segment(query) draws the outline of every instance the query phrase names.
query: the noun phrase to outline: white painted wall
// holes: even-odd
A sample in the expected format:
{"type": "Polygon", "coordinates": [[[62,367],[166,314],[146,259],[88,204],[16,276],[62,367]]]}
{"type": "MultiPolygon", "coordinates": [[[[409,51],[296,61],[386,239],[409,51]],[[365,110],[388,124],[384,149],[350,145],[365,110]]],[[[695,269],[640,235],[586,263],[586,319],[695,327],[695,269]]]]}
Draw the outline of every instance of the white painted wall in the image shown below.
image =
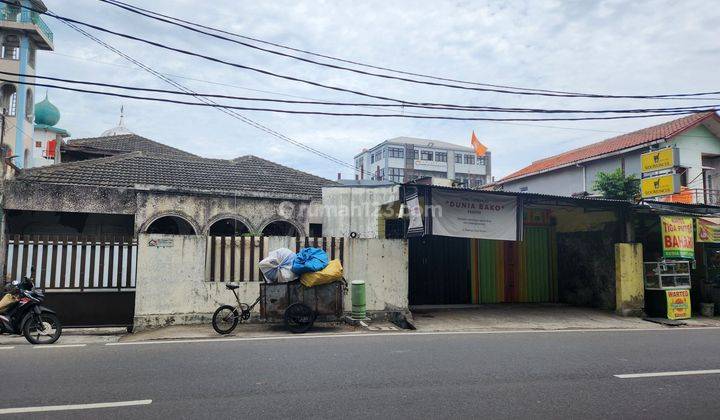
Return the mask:
{"type": "MultiPolygon", "coordinates": [[[[138,330],[166,325],[209,323],[212,314],[219,305],[234,303],[233,293],[225,288],[225,283],[204,282],[206,237],[200,236],[155,235],[139,234],[135,318],[135,326],[138,330]],[[147,245],[151,239],[172,239],[172,246],[163,249],[147,245]]],[[[403,240],[346,239],[344,276],[349,283],[353,280],[365,280],[367,310],[378,312],[393,307],[406,309],[408,305],[408,257],[407,242],[403,240]]],[[[242,302],[253,303],[259,293],[259,283],[240,283],[238,292],[242,302]]],[[[270,238],[270,249],[294,246],[294,238],[270,238]]],[[[344,299],[345,310],[349,312],[351,308],[350,293],[344,299]]]]}
{"type": "Polygon", "coordinates": [[[381,205],[399,200],[399,186],[367,187],[326,187],[322,189],[322,203],[324,208],[323,223],[323,234],[327,236],[348,237],[351,232],[355,232],[359,238],[378,238],[378,218],[381,205]]]}

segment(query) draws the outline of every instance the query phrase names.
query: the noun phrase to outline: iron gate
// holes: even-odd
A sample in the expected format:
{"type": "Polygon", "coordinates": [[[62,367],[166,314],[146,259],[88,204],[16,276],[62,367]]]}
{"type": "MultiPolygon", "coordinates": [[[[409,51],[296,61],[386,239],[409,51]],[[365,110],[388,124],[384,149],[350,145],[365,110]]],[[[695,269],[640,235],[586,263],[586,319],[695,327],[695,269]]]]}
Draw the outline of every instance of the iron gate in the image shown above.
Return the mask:
{"type": "Polygon", "coordinates": [[[135,238],[124,237],[59,236],[55,235],[13,235],[7,242],[4,277],[7,282],[28,277],[35,281],[35,287],[43,289],[46,294],[45,305],[57,312],[64,326],[77,327],[104,326],[133,326],[137,256],[137,242],[135,238]]]}

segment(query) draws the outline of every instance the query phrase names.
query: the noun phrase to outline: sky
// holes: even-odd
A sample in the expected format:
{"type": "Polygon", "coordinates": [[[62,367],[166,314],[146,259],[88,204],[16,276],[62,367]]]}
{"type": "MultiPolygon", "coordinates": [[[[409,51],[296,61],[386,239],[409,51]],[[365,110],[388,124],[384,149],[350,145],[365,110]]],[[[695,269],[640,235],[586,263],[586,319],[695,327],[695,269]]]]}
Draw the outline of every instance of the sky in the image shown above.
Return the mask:
{"type": "MultiPolygon", "coordinates": [[[[390,68],[476,82],[536,88],[611,94],[645,95],[719,90],[720,48],[720,9],[702,1],[623,0],[436,1],[254,1],[124,0],[129,3],[202,24],[306,50],[390,68]]],[[[338,158],[351,167],[355,154],[384,140],[400,136],[430,138],[469,146],[472,130],[492,152],[492,175],[497,179],[543,157],[671,119],[663,118],[574,122],[514,122],[448,121],[384,118],[309,116],[246,111],[241,114],[290,138],[338,158]]],[[[280,57],[134,15],[96,0],[44,0],[54,13],[221,59],[334,86],[414,101],[493,106],[599,109],[697,105],[699,101],[668,101],[548,98],[441,88],[370,77],[280,57]]],[[[202,156],[231,159],[248,153],[331,179],[353,177],[353,170],[280,140],[214,109],[116,98],[49,89],[47,94],[63,115],[58,126],[69,130],[74,138],[93,137],[118,124],[120,109],[124,105],[126,126],[137,134],[202,156]]],[[[268,76],[164,50],[111,35],[93,32],[97,37],[196,92],[273,98],[368,102],[368,98],[268,76]]],[[[55,51],[38,53],[37,75],[167,89],[171,86],[50,17],[43,18],[54,32],[55,51]]],[[[385,113],[379,109],[351,108],[362,113],[385,113]]],[[[43,100],[45,88],[38,88],[36,102],[43,100]]],[[[326,107],[328,111],[343,112],[346,108],[326,107]]],[[[407,113],[429,113],[425,110],[400,110],[407,113]]],[[[275,106],[308,110],[308,106],[275,106]]],[[[507,114],[476,114],[480,116],[512,116],[507,114]]]]}

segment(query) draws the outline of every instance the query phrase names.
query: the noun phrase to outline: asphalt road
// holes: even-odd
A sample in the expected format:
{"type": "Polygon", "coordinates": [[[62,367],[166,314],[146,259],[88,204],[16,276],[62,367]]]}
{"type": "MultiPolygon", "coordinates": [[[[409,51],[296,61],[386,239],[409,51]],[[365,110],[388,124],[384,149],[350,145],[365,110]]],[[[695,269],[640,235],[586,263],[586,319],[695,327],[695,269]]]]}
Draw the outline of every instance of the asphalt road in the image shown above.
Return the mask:
{"type": "Polygon", "coordinates": [[[678,371],[720,370],[720,329],[653,331],[548,332],[471,334],[390,334],[342,336],[292,336],[268,339],[114,345],[92,344],[81,347],[34,348],[26,345],[0,349],[2,379],[0,412],[12,408],[127,402],[138,405],[59,411],[25,414],[0,414],[0,418],[188,418],[561,418],[720,418],[720,372],[697,374],[622,379],[613,375],[678,371]]]}

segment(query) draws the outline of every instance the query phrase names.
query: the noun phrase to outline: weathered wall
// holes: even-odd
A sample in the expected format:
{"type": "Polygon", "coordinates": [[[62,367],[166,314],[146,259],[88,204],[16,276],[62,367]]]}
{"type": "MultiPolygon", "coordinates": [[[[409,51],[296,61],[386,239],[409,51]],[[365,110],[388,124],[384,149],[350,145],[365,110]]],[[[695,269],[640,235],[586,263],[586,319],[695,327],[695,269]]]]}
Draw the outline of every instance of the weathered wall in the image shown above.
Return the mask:
{"type": "Polygon", "coordinates": [[[608,309],[615,309],[615,259],[614,244],[620,241],[622,224],[618,222],[617,213],[610,211],[587,211],[580,208],[555,208],[552,212],[556,219],[558,267],[558,282],[559,300],[564,303],[608,309]]]}
{"type": "Polygon", "coordinates": [[[359,238],[379,238],[378,223],[379,212],[383,204],[391,203],[399,199],[399,186],[380,186],[378,187],[326,187],[322,189],[324,210],[323,221],[323,233],[327,236],[348,236],[354,231],[359,238]]]}
{"type": "Polygon", "coordinates": [[[251,232],[259,232],[269,223],[276,220],[287,220],[295,225],[303,236],[308,230],[308,213],[309,201],[295,200],[286,200],[235,196],[209,195],[199,194],[195,195],[156,191],[137,191],[137,212],[135,220],[135,231],[143,231],[153,220],[166,215],[175,215],[183,217],[190,222],[199,234],[204,234],[215,221],[224,218],[236,218],[245,224],[251,232]]]}
{"type": "MultiPolygon", "coordinates": [[[[158,235],[139,234],[135,321],[135,326],[139,329],[174,324],[209,323],[212,313],[221,304],[232,304],[234,300],[232,292],[226,289],[224,283],[204,282],[206,238],[194,236],[158,235]],[[170,239],[173,246],[164,248],[148,246],[150,239],[170,239]]],[[[402,240],[386,240],[346,239],[345,276],[348,282],[361,279],[367,282],[367,310],[372,311],[383,311],[391,307],[407,308],[407,243],[402,240]]],[[[251,303],[258,297],[259,283],[241,283],[238,292],[242,302],[251,303]]],[[[294,244],[294,238],[270,238],[271,249],[294,244]]],[[[350,293],[345,297],[345,310],[350,311],[350,293]]]]}
{"type": "Polygon", "coordinates": [[[65,185],[22,182],[23,181],[6,181],[5,186],[4,208],[8,210],[12,209],[23,210],[92,213],[109,214],[135,214],[136,207],[135,192],[130,189],[104,188],[73,185],[65,185]]]}

